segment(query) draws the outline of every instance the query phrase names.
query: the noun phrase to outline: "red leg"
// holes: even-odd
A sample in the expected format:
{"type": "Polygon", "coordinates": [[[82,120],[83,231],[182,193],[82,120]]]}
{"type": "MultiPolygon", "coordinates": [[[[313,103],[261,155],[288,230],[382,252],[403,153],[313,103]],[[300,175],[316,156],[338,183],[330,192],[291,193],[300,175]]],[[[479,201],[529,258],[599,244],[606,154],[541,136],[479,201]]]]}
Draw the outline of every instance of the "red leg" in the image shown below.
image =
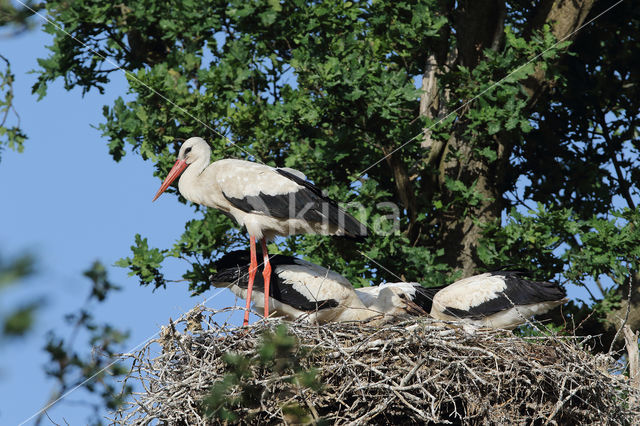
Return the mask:
{"type": "Polygon", "coordinates": [[[243,326],[247,326],[249,321],[249,316],[251,301],[251,295],[255,276],[257,269],[256,249],[255,238],[254,236],[250,236],[250,255],[249,278],[247,292],[246,306],[244,318],[243,326]]]}
{"type": "Polygon", "coordinates": [[[264,239],[261,240],[263,255],[264,267],[263,271],[264,287],[264,316],[266,319],[269,315],[269,302],[270,278],[272,269],[269,261],[269,257],[266,243],[264,239]]]}

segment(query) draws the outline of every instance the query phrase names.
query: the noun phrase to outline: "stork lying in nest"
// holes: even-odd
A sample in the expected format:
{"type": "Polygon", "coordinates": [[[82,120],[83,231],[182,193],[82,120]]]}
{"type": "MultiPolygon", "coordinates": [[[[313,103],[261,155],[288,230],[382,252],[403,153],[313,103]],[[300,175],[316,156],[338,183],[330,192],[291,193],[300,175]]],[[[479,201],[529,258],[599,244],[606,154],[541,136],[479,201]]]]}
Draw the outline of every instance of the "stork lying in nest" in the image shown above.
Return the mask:
{"type": "MultiPolygon", "coordinates": [[[[355,289],[347,279],[336,272],[304,260],[284,255],[271,255],[270,260],[272,266],[269,302],[274,316],[281,316],[291,320],[303,319],[316,323],[339,322],[373,320],[383,322],[400,316],[429,314],[433,318],[449,321],[459,321],[472,326],[505,329],[512,329],[523,324],[532,316],[545,313],[557,306],[567,302],[565,291],[557,283],[533,281],[523,278],[523,271],[503,271],[489,272],[459,280],[447,286],[426,288],[417,283],[399,282],[355,289]]],[[[250,254],[246,251],[234,251],[222,257],[216,264],[217,273],[209,277],[215,287],[227,287],[240,298],[246,298],[249,279],[250,254]]],[[[262,310],[264,302],[264,283],[262,277],[256,277],[252,298],[256,312],[262,310]]]]}

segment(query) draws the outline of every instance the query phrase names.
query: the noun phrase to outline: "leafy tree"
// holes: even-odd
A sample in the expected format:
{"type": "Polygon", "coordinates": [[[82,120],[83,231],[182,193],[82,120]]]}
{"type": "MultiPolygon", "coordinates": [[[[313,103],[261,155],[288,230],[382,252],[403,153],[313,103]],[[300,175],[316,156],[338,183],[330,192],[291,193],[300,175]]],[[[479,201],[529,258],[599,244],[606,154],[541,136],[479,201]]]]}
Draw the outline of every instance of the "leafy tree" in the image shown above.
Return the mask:
{"type": "MultiPolygon", "coordinates": [[[[54,36],[50,57],[43,59],[34,92],[45,97],[48,83],[62,77],[67,88],[104,90],[112,73],[126,70],[131,101],[120,98],[104,108],[105,121],[100,126],[115,161],[128,153],[155,162],[157,177],[166,175],[182,140],[197,134],[212,142],[214,157],[242,157],[273,165],[299,168],[334,198],[362,203],[369,226],[381,231],[359,246],[334,238],[307,235],[290,238],[281,247],[344,273],[356,284],[400,277],[433,285],[506,264],[532,269],[535,276],[588,287],[593,299],[573,306],[578,332],[603,333],[603,347],[607,348],[627,311],[626,298],[631,283],[630,326],[640,328],[638,197],[638,110],[640,102],[636,53],[639,41],[640,6],[636,2],[543,0],[538,2],[420,0],[405,2],[377,1],[197,1],[162,2],[151,0],[118,3],[52,0],[45,5],[54,22],[44,28],[54,36]],[[396,232],[387,219],[391,213],[400,224],[396,232]],[[597,311],[582,323],[593,303],[597,311]],[[401,206],[397,215],[385,202],[401,206]]],[[[221,213],[195,206],[199,218],[189,221],[180,240],[171,248],[149,248],[144,236],[136,236],[133,256],[120,261],[145,283],[163,287],[162,260],[168,257],[183,257],[194,265],[186,274],[193,292],[205,291],[213,257],[246,242],[242,233],[221,213]]]]}
{"type": "MultiPolygon", "coordinates": [[[[5,145],[12,149],[15,149],[21,152],[23,148],[23,143],[27,137],[20,127],[20,118],[14,107],[13,102],[14,95],[13,88],[15,77],[11,70],[11,65],[9,60],[4,56],[0,54],[0,155],[5,145]]],[[[41,4],[34,4],[32,0],[28,0],[20,6],[13,5],[9,0],[0,0],[0,27],[2,30],[2,36],[13,36],[21,33],[31,28],[33,24],[30,19],[34,13],[44,6],[41,4]]]]}

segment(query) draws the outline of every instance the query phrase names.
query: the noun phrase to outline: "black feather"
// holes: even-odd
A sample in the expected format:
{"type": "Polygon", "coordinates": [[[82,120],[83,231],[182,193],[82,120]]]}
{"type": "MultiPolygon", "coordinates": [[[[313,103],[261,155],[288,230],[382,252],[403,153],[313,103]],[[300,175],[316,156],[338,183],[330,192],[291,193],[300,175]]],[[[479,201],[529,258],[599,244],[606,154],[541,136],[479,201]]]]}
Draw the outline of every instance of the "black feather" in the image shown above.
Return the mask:
{"type": "MultiPolygon", "coordinates": [[[[337,307],[339,303],[334,299],[312,301],[294,289],[292,285],[281,279],[278,274],[278,266],[303,264],[300,260],[294,257],[282,255],[270,255],[269,259],[272,269],[270,281],[270,297],[301,311],[308,312],[337,307]]],[[[248,288],[250,257],[250,252],[242,249],[228,253],[215,263],[217,272],[210,277],[211,282],[224,283],[233,283],[244,289],[248,288]]],[[[261,272],[256,272],[253,289],[264,293],[264,280],[261,272]]]]}
{"type": "Polygon", "coordinates": [[[338,206],[336,202],[322,193],[322,191],[310,182],[282,169],[275,169],[278,173],[288,178],[306,189],[305,194],[309,197],[309,201],[314,203],[314,211],[322,218],[326,214],[330,223],[344,230],[346,235],[353,238],[360,239],[366,238],[369,234],[368,228],[338,206]]]}
{"type": "Polygon", "coordinates": [[[430,313],[432,307],[433,299],[437,292],[444,288],[446,286],[434,287],[425,287],[416,283],[415,288],[415,293],[412,301],[423,309],[426,313],[430,313]]]}
{"type": "Polygon", "coordinates": [[[310,182],[282,169],[274,169],[278,173],[303,187],[294,192],[278,195],[268,195],[261,192],[257,195],[240,198],[230,197],[223,193],[226,199],[237,208],[246,212],[260,212],[276,218],[299,218],[311,222],[321,223],[325,221],[334,226],[344,231],[345,236],[357,239],[364,239],[369,234],[367,227],[358,221],[352,216],[339,207],[335,201],[326,196],[315,186],[310,182]]]}
{"type": "Polygon", "coordinates": [[[467,310],[448,307],[442,311],[446,314],[462,318],[480,319],[493,314],[518,306],[547,302],[559,301],[565,298],[566,294],[565,290],[556,283],[546,282],[538,282],[525,279],[521,277],[524,271],[501,271],[492,273],[493,276],[500,276],[505,280],[506,288],[503,292],[500,292],[496,298],[489,300],[476,306],[471,307],[467,310]]]}
{"type": "Polygon", "coordinates": [[[566,297],[566,292],[559,284],[545,281],[534,281],[521,278],[527,271],[502,271],[491,274],[504,277],[507,287],[504,292],[508,298],[517,305],[522,305],[541,302],[561,300],[566,297]]]}

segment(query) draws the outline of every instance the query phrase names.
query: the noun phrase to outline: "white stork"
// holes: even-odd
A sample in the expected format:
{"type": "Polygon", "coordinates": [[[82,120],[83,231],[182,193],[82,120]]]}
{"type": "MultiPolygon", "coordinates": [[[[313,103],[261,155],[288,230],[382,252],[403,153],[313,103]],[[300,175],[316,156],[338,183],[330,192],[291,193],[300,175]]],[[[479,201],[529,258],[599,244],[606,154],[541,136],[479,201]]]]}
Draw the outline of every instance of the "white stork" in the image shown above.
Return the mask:
{"type": "Polygon", "coordinates": [[[356,288],[355,291],[359,299],[367,306],[375,302],[381,291],[392,291],[402,299],[405,299],[413,303],[418,309],[413,311],[418,315],[426,315],[430,313],[433,299],[437,292],[445,287],[425,287],[418,283],[410,282],[398,282],[394,283],[384,283],[379,285],[356,288]]]}
{"type": "Polygon", "coordinates": [[[266,242],[274,237],[305,233],[313,233],[361,238],[367,237],[367,228],[339,207],[336,202],[327,197],[299,171],[288,168],[276,168],[243,160],[225,159],[210,163],[211,149],[201,137],[192,137],[185,141],[180,149],[177,160],[154,197],[154,202],[181,173],[178,186],[181,195],[195,203],[218,209],[232,216],[240,226],[245,226],[250,236],[251,257],[244,324],[248,324],[252,288],[258,266],[256,256],[256,239],[261,241],[264,263],[264,317],[269,315],[269,292],[271,269],[266,242]]]}
{"type": "Polygon", "coordinates": [[[445,320],[460,320],[477,326],[504,329],[512,329],[523,324],[534,315],[542,314],[568,301],[565,290],[556,283],[534,281],[523,278],[524,271],[494,271],[462,279],[438,291],[433,299],[433,305],[430,312],[433,317],[445,320]]]}
{"type": "MultiPolygon", "coordinates": [[[[363,303],[349,281],[339,274],[318,265],[293,257],[281,255],[272,255],[270,259],[273,269],[271,273],[271,284],[269,301],[273,315],[285,317],[290,320],[300,319],[315,323],[358,321],[370,320],[382,322],[411,313],[415,315],[415,305],[404,299],[404,295],[385,288],[373,297],[367,300],[367,304],[363,303]]],[[[249,253],[245,251],[234,251],[223,256],[216,264],[217,272],[211,276],[210,280],[214,286],[228,288],[239,297],[244,298],[248,291],[248,278],[250,267],[249,253]]],[[[260,276],[255,278],[253,295],[256,309],[260,309],[263,302],[264,282],[260,276]]]]}
{"type": "Polygon", "coordinates": [[[403,292],[416,304],[435,319],[458,321],[478,327],[485,327],[503,329],[512,329],[523,324],[532,316],[545,313],[555,307],[567,302],[566,293],[558,284],[549,282],[540,282],[523,279],[523,271],[495,271],[462,279],[447,286],[427,288],[417,283],[389,283],[374,287],[356,289],[366,306],[368,298],[374,299],[379,291],[385,288],[390,288],[403,292]]]}

